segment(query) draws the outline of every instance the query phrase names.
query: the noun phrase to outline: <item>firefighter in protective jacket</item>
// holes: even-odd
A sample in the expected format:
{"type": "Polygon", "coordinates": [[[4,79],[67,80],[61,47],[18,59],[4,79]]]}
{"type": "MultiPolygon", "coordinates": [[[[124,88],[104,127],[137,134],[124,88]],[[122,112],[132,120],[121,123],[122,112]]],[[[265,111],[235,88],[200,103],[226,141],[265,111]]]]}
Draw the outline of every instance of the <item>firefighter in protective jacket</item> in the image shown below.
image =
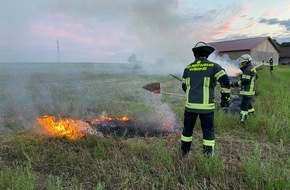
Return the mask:
{"type": "Polygon", "coordinates": [[[269,61],[270,68],[270,72],[273,73],[273,57],[271,57],[269,61]]]}
{"type": "Polygon", "coordinates": [[[251,63],[252,59],[250,55],[246,54],[245,54],[236,59],[239,64],[242,71],[242,74],[240,80],[236,82],[231,84],[231,87],[236,87],[241,86],[240,95],[242,95],[242,99],[240,109],[241,109],[240,114],[240,120],[243,124],[246,120],[248,115],[250,114],[254,114],[254,109],[251,102],[252,97],[255,95],[255,90],[256,86],[255,82],[257,77],[257,72],[255,68],[251,63]]]}
{"type": "Polygon", "coordinates": [[[213,154],[215,142],[214,129],[214,111],[215,107],[214,100],[214,90],[217,80],[221,85],[221,107],[229,107],[230,101],[230,85],[229,78],[225,71],[219,64],[212,62],[207,59],[210,54],[214,51],[214,48],[209,46],[203,42],[198,42],[192,50],[195,57],[195,61],[187,66],[184,70],[182,80],[182,88],[186,94],[186,98],[184,116],[184,126],[181,137],[181,148],[183,155],[187,154],[190,150],[192,139],[193,130],[198,116],[199,116],[201,122],[201,126],[203,134],[203,152],[207,154],[213,154]]]}

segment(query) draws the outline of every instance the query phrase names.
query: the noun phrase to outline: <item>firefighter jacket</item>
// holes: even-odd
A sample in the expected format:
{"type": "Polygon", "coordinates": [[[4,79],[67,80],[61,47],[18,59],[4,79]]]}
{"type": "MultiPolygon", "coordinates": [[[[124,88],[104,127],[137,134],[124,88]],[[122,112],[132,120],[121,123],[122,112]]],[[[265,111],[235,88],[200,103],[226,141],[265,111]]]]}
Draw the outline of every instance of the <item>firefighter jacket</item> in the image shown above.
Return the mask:
{"type": "Polygon", "coordinates": [[[184,70],[182,80],[182,87],[186,94],[185,110],[189,112],[200,113],[208,113],[214,111],[215,107],[214,100],[214,89],[218,80],[221,86],[221,93],[225,93],[230,95],[230,85],[228,76],[223,68],[218,64],[210,61],[203,57],[201,57],[196,59],[193,63],[189,64],[184,70]]]}
{"type": "Polygon", "coordinates": [[[272,57],[269,61],[270,66],[273,66],[273,60],[272,57]]]}
{"type": "Polygon", "coordinates": [[[245,67],[241,68],[242,72],[242,74],[239,81],[236,82],[232,85],[235,86],[239,86],[241,87],[240,94],[242,95],[251,96],[255,95],[255,90],[256,86],[255,82],[257,78],[257,72],[255,68],[251,63],[248,63],[245,67]]]}

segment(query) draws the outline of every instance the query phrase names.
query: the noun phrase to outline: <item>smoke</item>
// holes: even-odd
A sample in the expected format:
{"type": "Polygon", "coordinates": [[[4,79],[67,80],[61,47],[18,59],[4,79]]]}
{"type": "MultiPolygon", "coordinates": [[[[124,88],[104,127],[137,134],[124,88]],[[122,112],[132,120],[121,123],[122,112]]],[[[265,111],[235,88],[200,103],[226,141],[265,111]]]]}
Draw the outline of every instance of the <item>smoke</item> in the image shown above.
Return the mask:
{"type": "MultiPolygon", "coordinates": [[[[53,43],[59,31],[66,39],[60,36],[61,46],[65,44],[65,40],[70,41],[67,45],[88,51],[92,49],[91,53],[74,51],[66,52],[66,56],[73,60],[77,56],[88,54],[95,56],[105,52],[98,51],[100,41],[102,45],[109,44],[105,51],[106,55],[111,56],[122,54],[125,60],[134,52],[139,62],[135,65],[142,68],[140,72],[147,74],[176,74],[181,77],[184,67],[194,60],[191,49],[194,44],[203,39],[195,39],[195,35],[189,35],[188,25],[194,17],[189,17],[178,9],[178,1],[170,0],[165,2],[156,0],[140,1],[131,0],[119,1],[108,0],[104,1],[87,0],[81,3],[77,0],[50,1],[40,0],[35,5],[30,4],[21,12],[22,18],[14,16],[13,21],[17,22],[22,21],[21,28],[27,25],[34,29],[42,29],[30,34],[34,38],[43,40],[46,36],[53,37],[53,43]],[[39,14],[33,14],[36,9],[39,14]],[[32,13],[26,15],[25,11],[32,13]],[[119,26],[123,25],[121,32],[119,26]],[[98,36],[92,36],[95,32],[98,36]],[[44,19],[39,22],[38,18],[44,19]],[[31,24],[36,21],[36,25],[31,24]]],[[[130,88],[121,87],[122,82],[120,78],[103,81],[107,79],[105,74],[99,78],[93,73],[101,66],[92,66],[85,65],[86,68],[63,63],[59,65],[50,63],[38,65],[25,64],[16,66],[12,64],[3,66],[8,72],[0,75],[1,81],[5,81],[1,87],[1,94],[2,100],[0,108],[0,122],[5,123],[10,122],[10,126],[18,126],[29,127],[34,118],[47,114],[74,117],[87,117],[107,110],[107,105],[114,106],[116,112],[110,111],[114,114],[123,111],[130,99],[152,104],[143,99],[136,99],[133,93],[144,84],[134,84],[130,81],[130,88]],[[117,96],[121,101],[114,101],[117,96]],[[93,83],[86,82],[95,79],[93,83]]],[[[169,105],[163,104],[160,99],[147,117],[159,123],[175,123],[175,116],[169,105]]],[[[103,67],[110,71],[121,69],[114,66],[103,67]]],[[[33,58],[44,55],[36,51],[32,54],[33,58]]],[[[9,3],[7,7],[12,7],[15,13],[20,7],[14,7],[9,3]]],[[[196,28],[202,27],[202,22],[197,24],[196,28]]],[[[14,31],[21,31],[16,29],[16,23],[13,27],[14,31]]],[[[41,42],[41,47],[46,47],[41,42]]],[[[51,42],[51,38],[45,39],[51,42]]],[[[69,59],[61,57],[61,60],[69,59]]],[[[6,21],[5,25],[11,24],[6,21]]],[[[220,60],[216,62],[225,63],[220,60]]],[[[27,43],[22,43],[27,47],[27,43]]],[[[51,47],[55,48],[54,43],[51,47]]]]}
{"type": "MultiPolygon", "coordinates": [[[[145,104],[151,108],[151,109],[139,116],[135,118],[137,122],[146,124],[150,125],[151,124],[155,129],[164,131],[173,132],[180,130],[180,126],[181,122],[176,116],[176,115],[169,104],[164,102],[163,103],[162,96],[164,95],[158,94],[154,94],[150,92],[145,92],[142,97],[145,104]]],[[[183,100],[180,101],[183,103],[183,100]]]]}
{"type": "MultiPolygon", "coordinates": [[[[64,0],[60,1],[56,0],[49,1],[39,0],[33,4],[23,4],[12,0],[4,4],[4,8],[5,15],[9,15],[7,11],[20,13],[21,10],[21,16],[15,15],[2,20],[5,26],[11,26],[14,22],[16,27],[21,22],[21,27],[17,28],[13,28],[13,31],[23,31],[12,37],[7,37],[8,41],[4,39],[2,43],[9,45],[10,47],[17,45],[18,49],[23,50],[16,53],[24,55],[14,57],[17,61],[33,59],[33,61],[45,60],[48,61],[54,61],[56,57],[53,53],[55,50],[55,41],[57,36],[59,37],[61,50],[61,60],[66,61],[90,61],[121,62],[126,61],[130,55],[136,54],[140,62],[144,62],[143,67],[154,67],[155,63],[161,60],[167,63],[165,69],[178,70],[190,63],[193,59],[191,49],[197,41],[210,41],[218,34],[220,34],[218,29],[223,26],[224,22],[231,20],[233,15],[240,11],[240,6],[232,5],[212,11],[203,12],[193,3],[189,6],[182,7],[183,1],[177,0],[169,0],[165,2],[156,0],[140,1],[131,0],[117,1],[110,0],[104,1],[86,0],[84,3],[77,0],[64,0]],[[213,19],[217,22],[219,26],[217,26],[211,22],[213,19]],[[7,22],[13,18],[13,23],[7,22]],[[25,43],[19,43],[19,41],[25,41],[25,43]],[[13,38],[15,42],[12,45],[13,38]]],[[[12,55],[17,50],[11,50],[2,55],[4,58],[12,55]]]]}
{"type": "MultiPolygon", "coordinates": [[[[156,62],[139,62],[141,63],[135,62],[135,65],[136,69],[139,73],[148,74],[158,74],[162,75],[175,74],[181,77],[183,72],[183,71],[187,65],[193,62],[195,58],[192,55],[192,60],[189,62],[183,62],[176,58],[177,57],[171,56],[169,54],[169,56],[162,58],[157,59],[156,62]]],[[[229,76],[235,76],[241,72],[237,62],[234,60],[230,59],[228,55],[224,54],[221,56],[216,53],[218,52],[214,52],[209,56],[208,60],[214,62],[218,64],[224,68],[226,72],[229,76]]]]}
{"type": "MultiPolygon", "coordinates": [[[[71,1],[65,0],[52,4],[48,4],[50,11],[55,13],[55,15],[61,15],[62,22],[71,23],[75,25],[76,21],[87,22],[91,23],[87,28],[90,32],[76,28],[84,34],[92,35],[92,28],[96,33],[101,35],[95,36],[98,40],[93,38],[89,39],[94,43],[96,47],[100,47],[99,44],[104,44],[102,48],[106,47],[104,41],[111,47],[107,49],[107,52],[111,50],[111,58],[114,59],[116,54],[125,61],[131,54],[136,54],[139,60],[144,63],[144,67],[150,67],[159,60],[169,60],[169,58],[175,60],[168,63],[166,67],[173,67],[178,64],[188,63],[191,59],[192,55],[191,51],[191,47],[195,41],[189,36],[187,26],[188,19],[178,8],[178,1],[171,0],[164,2],[156,0],[142,1],[125,0],[120,2],[111,0],[105,1],[95,1],[89,0],[81,4],[75,0],[71,1]],[[103,27],[95,27],[98,23],[103,23],[103,27]],[[106,34],[102,34],[101,30],[106,31],[106,34]],[[114,37],[117,35],[119,38],[114,37]],[[74,22],[71,20],[77,20],[74,22]]],[[[100,50],[93,48],[96,53],[100,50]]],[[[86,24],[81,27],[85,28],[86,24]]],[[[96,54],[101,56],[101,53],[96,54]]]]}
{"type": "Polygon", "coordinates": [[[70,63],[2,63],[0,65],[1,69],[0,76],[1,81],[0,85],[1,89],[0,96],[0,132],[2,133],[22,129],[35,131],[39,126],[37,122],[37,118],[47,115],[64,118],[71,118],[79,120],[91,120],[106,112],[107,116],[118,117],[126,115],[131,116],[133,121],[139,121],[145,127],[147,122],[151,124],[147,125],[156,129],[160,126],[162,130],[171,131],[176,124],[174,113],[168,105],[162,104],[161,97],[150,93],[141,88],[150,79],[146,76],[142,75],[132,74],[132,68],[123,69],[120,64],[70,63]]]}
{"type": "Polygon", "coordinates": [[[209,56],[209,60],[210,60],[214,62],[219,64],[225,70],[229,77],[230,76],[237,76],[235,75],[241,73],[241,71],[239,67],[237,62],[233,60],[231,60],[227,54],[223,54],[222,56],[219,55],[215,52],[209,56]],[[234,72],[233,70],[234,68],[234,72]],[[235,73],[236,72],[238,73],[235,73]]]}
{"type": "MultiPolygon", "coordinates": [[[[146,74],[163,74],[174,73],[181,75],[185,66],[192,62],[194,59],[191,49],[197,41],[202,41],[208,39],[212,39],[214,33],[206,31],[202,28],[215,28],[208,24],[211,19],[215,16],[219,16],[219,23],[223,25],[223,20],[227,21],[237,12],[240,7],[235,5],[231,5],[216,11],[203,14],[199,11],[190,10],[190,12],[179,9],[179,1],[174,0],[170,0],[165,3],[157,0],[141,1],[127,1],[117,2],[111,0],[107,1],[89,1],[79,7],[75,7],[76,3],[74,0],[69,7],[65,7],[66,3],[62,6],[58,6],[57,11],[64,11],[78,17],[88,17],[95,14],[97,19],[103,19],[103,15],[107,16],[106,21],[111,22],[115,22],[122,21],[126,26],[128,34],[135,40],[133,47],[122,51],[123,54],[127,54],[126,61],[130,55],[135,54],[138,59],[137,67],[140,67],[146,74]],[[221,12],[227,13],[221,18],[221,12]]],[[[223,64],[231,62],[227,58],[215,56],[216,59],[223,64]]],[[[226,68],[230,67],[228,64],[226,68]]]]}

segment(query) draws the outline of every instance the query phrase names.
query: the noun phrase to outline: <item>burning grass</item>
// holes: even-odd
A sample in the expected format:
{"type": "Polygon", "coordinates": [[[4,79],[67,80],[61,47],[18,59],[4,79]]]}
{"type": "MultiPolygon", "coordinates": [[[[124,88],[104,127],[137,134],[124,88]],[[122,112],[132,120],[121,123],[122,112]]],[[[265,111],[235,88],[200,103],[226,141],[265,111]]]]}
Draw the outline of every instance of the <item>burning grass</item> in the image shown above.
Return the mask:
{"type": "Polygon", "coordinates": [[[89,124],[83,121],[79,120],[70,119],[64,118],[65,119],[59,118],[58,122],[54,116],[45,116],[37,119],[39,124],[43,127],[44,131],[44,133],[53,136],[65,136],[70,138],[74,140],[84,137],[87,133],[90,127],[89,124]]]}
{"type": "MultiPolygon", "coordinates": [[[[257,113],[255,117],[250,117],[246,126],[238,125],[238,116],[233,114],[224,115],[219,109],[215,115],[216,127],[216,155],[210,159],[202,155],[202,136],[198,121],[194,135],[191,155],[184,158],[179,154],[180,138],[180,124],[183,118],[184,100],[177,97],[148,93],[142,89],[142,85],[147,84],[153,80],[162,82],[164,90],[176,93],[181,93],[180,82],[166,76],[134,77],[107,75],[101,75],[101,81],[96,74],[82,77],[78,76],[77,81],[65,80],[59,76],[42,78],[42,75],[35,75],[29,84],[31,99],[35,100],[32,104],[24,101],[21,96],[15,103],[12,92],[6,89],[2,97],[7,99],[1,99],[1,129],[13,127],[14,133],[1,133],[0,138],[0,189],[175,189],[289,189],[290,174],[289,145],[290,141],[289,116],[289,92],[288,78],[290,71],[287,67],[280,70],[277,68],[271,76],[267,68],[259,71],[258,87],[259,93],[254,103],[257,113]],[[18,130],[34,122],[23,122],[23,118],[31,118],[36,123],[38,115],[48,115],[39,117],[43,125],[49,124],[59,131],[61,135],[36,134],[34,130],[18,130]],[[80,132],[82,137],[72,139],[65,134],[72,134],[72,130],[80,132]],[[103,136],[88,133],[88,128],[102,132],[103,136]],[[94,117],[105,110],[108,114],[104,117],[94,117]],[[73,130],[67,128],[76,125],[83,126],[73,130]],[[3,107],[13,107],[7,114],[3,107]],[[130,118],[123,120],[123,113],[130,118]],[[50,117],[50,122],[41,120],[50,117]],[[37,111],[32,112],[31,104],[37,111]],[[16,114],[18,109],[25,110],[16,114]],[[271,92],[271,97],[269,102],[269,92],[271,92]],[[58,115],[62,117],[52,117],[58,115]],[[125,134],[135,134],[130,136],[125,134]]],[[[39,123],[39,127],[46,128],[39,123]]]]}
{"type": "Polygon", "coordinates": [[[177,130],[173,131],[168,129],[172,128],[175,123],[169,120],[165,122],[164,121],[160,127],[157,123],[152,123],[148,122],[144,123],[138,122],[132,122],[132,120],[129,116],[113,117],[102,115],[99,118],[93,119],[90,121],[84,121],[79,119],[63,118],[57,118],[53,116],[44,116],[37,119],[39,125],[41,133],[45,135],[57,137],[66,137],[72,140],[75,140],[83,138],[87,135],[95,135],[99,136],[106,137],[114,135],[120,137],[130,138],[139,137],[151,137],[166,136],[169,134],[177,132],[177,130]]]}

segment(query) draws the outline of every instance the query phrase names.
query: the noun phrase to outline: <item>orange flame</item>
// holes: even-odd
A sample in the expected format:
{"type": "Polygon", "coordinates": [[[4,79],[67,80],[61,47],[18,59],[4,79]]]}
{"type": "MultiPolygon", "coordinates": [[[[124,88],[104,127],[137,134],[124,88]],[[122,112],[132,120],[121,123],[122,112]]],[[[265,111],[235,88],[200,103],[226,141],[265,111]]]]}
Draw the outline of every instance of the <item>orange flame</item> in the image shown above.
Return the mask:
{"type": "Polygon", "coordinates": [[[124,116],[120,117],[116,117],[116,120],[123,121],[124,122],[128,122],[130,120],[129,116],[124,116]]]}
{"type": "Polygon", "coordinates": [[[83,137],[88,133],[92,133],[92,130],[89,124],[98,124],[103,122],[115,120],[116,121],[128,122],[131,119],[127,116],[117,117],[114,118],[102,115],[99,119],[95,119],[89,122],[85,122],[81,120],[69,119],[65,119],[60,118],[57,122],[55,117],[53,116],[49,116],[45,116],[37,119],[39,124],[44,127],[45,132],[53,136],[64,136],[68,137],[73,140],[79,139],[83,137]]]}
{"type": "Polygon", "coordinates": [[[100,118],[95,119],[89,122],[92,124],[97,124],[107,121],[117,120],[118,121],[127,122],[131,119],[127,116],[117,117],[114,118],[102,115],[100,118]]]}
{"type": "Polygon", "coordinates": [[[56,121],[56,118],[52,116],[45,116],[37,119],[39,124],[44,127],[45,131],[50,135],[55,136],[64,136],[68,137],[73,140],[75,140],[83,137],[86,135],[87,131],[90,127],[89,124],[83,121],[71,119],[61,119],[58,121],[56,121]]]}
{"type": "Polygon", "coordinates": [[[236,77],[239,76],[240,72],[238,69],[234,68],[230,68],[229,71],[231,75],[236,77]]]}

